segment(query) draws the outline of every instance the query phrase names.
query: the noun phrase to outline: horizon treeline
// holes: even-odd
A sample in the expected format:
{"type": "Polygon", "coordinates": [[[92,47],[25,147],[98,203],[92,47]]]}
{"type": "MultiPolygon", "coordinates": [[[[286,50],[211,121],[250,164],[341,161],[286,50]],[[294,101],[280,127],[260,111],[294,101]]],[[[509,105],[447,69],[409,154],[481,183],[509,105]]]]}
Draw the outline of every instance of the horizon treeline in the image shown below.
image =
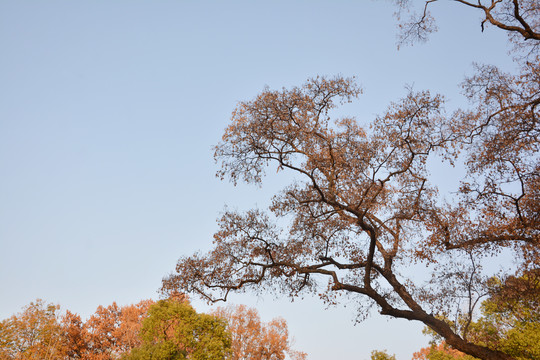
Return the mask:
{"type": "Polygon", "coordinates": [[[241,305],[233,305],[218,308],[209,314],[197,313],[185,295],[175,295],[159,301],[149,299],[133,304],[120,306],[115,302],[107,306],[98,306],[95,312],[85,320],[68,309],[62,311],[61,306],[38,299],[23,307],[22,311],[0,322],[0,360],[28,359],[66,359],[108,360],[181,359],[284,359],[305,360],[308,354],[292,349],[287,323],[282,317],[263,323],[256,309],[241,305]]]}

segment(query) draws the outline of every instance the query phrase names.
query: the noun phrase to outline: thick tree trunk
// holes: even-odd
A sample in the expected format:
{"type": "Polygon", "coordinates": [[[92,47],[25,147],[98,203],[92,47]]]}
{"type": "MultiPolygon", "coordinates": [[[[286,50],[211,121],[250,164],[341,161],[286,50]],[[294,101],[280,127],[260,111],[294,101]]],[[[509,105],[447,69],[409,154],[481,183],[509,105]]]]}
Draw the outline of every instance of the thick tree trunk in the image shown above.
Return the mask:
{"type": "Polygon", "coordinates": [[[423,322],[445,339],[446,343],[450,345],[454,348],[469,355],[485,360],[514,360],[514,358],[502,352],[490,349],[484,346],[477,345],[466,341],[459,336],[455,334],[447,323],[441,320],[437,319],[431,315],[427,315],[427,319],[423,322]]]}
{"type": "MultiPolygon", "coordinates": [[[[438,334],[445,339],[446,343],[458,350],[469,355],[485,360],[516,360],[512,357],[499,351],[489,349],[489,348],[471,343],[463,339],[454,332],[447,322],[438,319],[432,315],[425,312],[412,298],[405,297],[410,303],[411,310],[399,310],[392,307],[380,297],[372,296],[373,299],[382,307],[381,314],[404,319],[420,321],[426,325],[438,334]]],[[[402,295],[402,291],[397,291],[402,295]]]]}
{"type": "Polygon", "coordinates": [[[514,360],[514,358],[506,354],[499,351],[492,350],[488,348],[467,342],[457,336],[457,339],[446,339],[446,342],[454,348],[469,355],[471,355],[484,360],[514,360]]]}

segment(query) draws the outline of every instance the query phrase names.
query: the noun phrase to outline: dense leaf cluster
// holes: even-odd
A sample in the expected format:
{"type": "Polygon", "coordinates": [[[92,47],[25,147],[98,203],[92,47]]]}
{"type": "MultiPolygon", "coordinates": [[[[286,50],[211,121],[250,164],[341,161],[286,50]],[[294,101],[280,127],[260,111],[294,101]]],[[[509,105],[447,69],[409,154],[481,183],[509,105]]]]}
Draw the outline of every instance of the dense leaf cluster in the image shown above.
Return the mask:
{"type": "Polygon", "coordinates": [[[219,308],[212,314],[197,313],[184,296],[176,296],[159,301],[145,300],[133,305],[120,307],[115,303],[106,307],[101,306],[85,321],[69,311],[61,313],[58,306],[38,300],[25,307],[22,312],[0,322],[0,360],[20,360],[24,359],[51,360],[179,360],[186,359],[203,360],[232,359],[284,360],[287,355],[294,360],[304,360],[307,354],[292,350],[286,320],[279,318],[266,323],[262,322],[256,310],[240,305],[236,307],[219,308]]]}

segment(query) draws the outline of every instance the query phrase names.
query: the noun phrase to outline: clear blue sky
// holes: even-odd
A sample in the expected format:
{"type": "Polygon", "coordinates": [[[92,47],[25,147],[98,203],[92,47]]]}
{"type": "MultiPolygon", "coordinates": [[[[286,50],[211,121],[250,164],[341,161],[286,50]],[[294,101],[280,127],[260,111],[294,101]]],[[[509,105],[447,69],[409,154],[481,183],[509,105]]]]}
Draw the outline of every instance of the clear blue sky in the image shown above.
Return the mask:
{"type": "MultiPolygon", "coordinates": [[[[477,14],[447,2],[436,7],[440,30],[429,42],[397,50],[394,8],[386,1],[295,0],[253,1],[120,1],[0,0],[0,320],[7,317],[38,297],[88,317],[98,305],[133,303],[146,298],[156,298],[161,278],[173,270],[178,257],[210,248],[216,220],[225,205],[240,209],[266,206],[280,182],[271,180],[268,187],[234,186],[216,179],[212,148],[219,140],[236,102],[254,97],[265,85],[276,88],[298,85],[313,75],[357,76],[365,94],[347,110],[365,124],[384,111],[388,103],[405,94],[404,85],[446,93],[452,106],[463,104],[458,85],[464,75],[472,73],[472,61],[509,65],[504,35],[491,28],[481,33],[477,14]]],[[[404,360],[429,340],[421,335],[422,325],[384,318],[377,314],[354,327],[355,302],[327,310],[317,299],[296,300],[261,298],[235,296],[232,301],[256,306],[266,321],[276,316],[286,317],[298,349],[308,352],[312,360],[367,360],[372,349],[386,349],[404,360]]],[[[200,311],[208,309],[202,302],[193,302],[200,311]]]]}

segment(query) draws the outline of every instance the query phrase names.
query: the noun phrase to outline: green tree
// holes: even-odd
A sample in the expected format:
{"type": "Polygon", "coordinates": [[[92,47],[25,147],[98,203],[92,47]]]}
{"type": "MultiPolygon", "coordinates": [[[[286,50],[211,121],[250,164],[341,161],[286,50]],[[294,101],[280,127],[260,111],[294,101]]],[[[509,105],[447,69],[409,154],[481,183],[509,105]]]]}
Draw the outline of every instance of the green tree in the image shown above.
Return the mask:
{"type": "Polygon", "coordinates": [[[228,359],[231,352],[231,340],[230,335],[226,330],[226,322],[215,316],[204,314],[198,314],[188,302],[174,299],[160,300],[149,308],[147,317],[143,322],[140,336],[142,344],[123,357],[124,360],[178,360],[182,359],[207,360],[228,359]]]}
{"type": "MultiPolygon", "coordinates": [[[[467,324],[467,332],[463,335],[470,341],[504,353],[517,359],[540,359],[540,270],[528,271],[519,277],[511,276],[503,280],[495,277],[488,282],[489,286],[488,298],[481,303],[481,317],[467,324]]],[[[433,337],[431,347],[422,349],[414,355],[413,359],[417,360],[476,359],[448,346],[440,336],[426,328],[424,332],[433,337]]]]}
{"type": "Polygon", "coordinates": [[[527,272],[520,277],[511,276],[503,281],[497,278],[490,279],[490,296],[481,305],[482,315],[477,321],[471,323],[467,336],[474,341],[493,349],[501,351],[517,359],[540,359],[540,269],[527,272]]]}
{"type": "Polygon", "coordinates": [[[371,360],[396,360],[396,359],[395,355],[392,355],[388,354],[386,350],[381,351],[377,350],[375,350],[371,352],[371,360]]]}

